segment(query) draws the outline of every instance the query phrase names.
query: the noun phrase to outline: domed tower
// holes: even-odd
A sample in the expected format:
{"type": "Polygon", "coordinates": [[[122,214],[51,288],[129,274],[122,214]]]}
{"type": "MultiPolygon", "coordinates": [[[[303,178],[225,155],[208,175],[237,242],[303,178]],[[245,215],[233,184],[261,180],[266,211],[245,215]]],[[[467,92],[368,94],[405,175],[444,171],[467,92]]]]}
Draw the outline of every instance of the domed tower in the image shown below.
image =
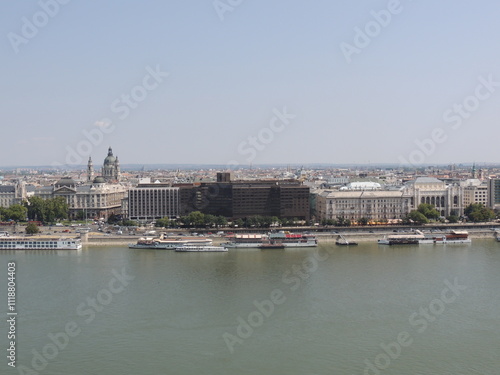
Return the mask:
{"type": "Polygon", "coordinates": [[[110,147],[109,146],[107,158],[105,158],[102,170],[102,176],[106,181],[110,181],[117,180],[116,171],[116,157],[113,156],[112,148],[110,147]]]}
{"type": "Polygon", "coordinates": [[[94,171],[93,167],[93,163],[91,157],[89,157],[87,169],[87,182],[91,182],[93,178],[94,171]]]}

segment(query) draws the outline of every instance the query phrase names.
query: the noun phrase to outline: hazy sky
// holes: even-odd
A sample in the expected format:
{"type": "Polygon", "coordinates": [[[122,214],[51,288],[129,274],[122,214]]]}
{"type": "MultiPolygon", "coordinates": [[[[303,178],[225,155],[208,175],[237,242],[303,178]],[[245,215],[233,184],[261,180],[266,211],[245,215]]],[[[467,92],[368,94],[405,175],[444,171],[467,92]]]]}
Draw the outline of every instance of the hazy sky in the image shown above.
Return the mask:
{"type": "Polygon", "coordinates": [[[265,163],[401,163],[500,162],[497,150],[500,121],[500,2],[448,0],[433,1],[259,0],[167,0],[135,1],[28,0],[3,2],[0,7],[1,125],[0,165],[47,165],[86,162],[90,153],[97,166],[101,164],[110,144],[122,163],[210,163],[243,165],[265,163]]]}

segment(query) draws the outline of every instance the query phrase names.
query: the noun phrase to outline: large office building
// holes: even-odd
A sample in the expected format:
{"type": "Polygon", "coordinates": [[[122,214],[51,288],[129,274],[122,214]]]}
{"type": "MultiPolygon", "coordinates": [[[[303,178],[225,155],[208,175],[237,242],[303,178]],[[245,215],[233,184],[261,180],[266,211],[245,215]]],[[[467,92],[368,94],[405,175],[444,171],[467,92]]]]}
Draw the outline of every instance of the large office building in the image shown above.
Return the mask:
{"type": "Polygon", "coordinates": [[[260,215],[265,216],[274,216],[282,218],[295,218],[308,221],[310,208],[309,199],[310,188],[295,180],[272,180],[232,181],[230,173],[218,173],[216,182],[177,185],[180,191],[181,215],[185,215],[193,211],[200,211],[206,214],[219,215],[234,219],[260,215]]]}
{"type": "Polygon", "coordinates": [[[500,178],[493,178],[488,180],[488,206],[492,209],[500,209],[500,178]]]}
{"type": "Polygon", "coordinates": [[[170,218],[177,218],[180,214],[180,201],[179,188],[163,184],[151,183],[149,184],[139,184],[136,188],[129,189],[126,204],[127,208],[126,212],[126,216],[133,220],[150,220],[167,217],[170,218]]]}

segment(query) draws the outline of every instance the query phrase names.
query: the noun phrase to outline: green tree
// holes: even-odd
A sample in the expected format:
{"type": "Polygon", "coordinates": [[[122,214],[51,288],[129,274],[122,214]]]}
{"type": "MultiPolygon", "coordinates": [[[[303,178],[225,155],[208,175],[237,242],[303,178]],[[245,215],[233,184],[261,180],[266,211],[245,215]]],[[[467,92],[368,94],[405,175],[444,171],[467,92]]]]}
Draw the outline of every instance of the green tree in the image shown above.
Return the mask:
{"type": "Polygon", "coordinates": [[[189,220],[188,216],[181,216],[179,219],[181,223],[185,226],[189,226],[189,220]]]}
{"type": "Polygon", "coordinates": [[[464,210],[464,214],[473,222],[484,222],[489,221],[495,218],[495,213],[490,209],[486,207],[483,204],[480,203],[476,204],[471,204],[464,210]]]}
{"type": "Polygon", "coordinates": [[[455,215],[451,215],[446,218],[447,219],[449,223],[458,223],[459,219],[459,217],[455,215]]]}
{"type": "Polygon", "coordinates": [[[241,228],[245,226],[245,221],[244,223],[243,219],[239,218],[234,221],[233,222],[233,226],[236,227],[241,228]]]}
{"type": "Polygon", "coordinates": [[[47,199],[45,200],[37,196],[33,196],[23,203],[24,206],[27,210],[27,215],[30,220],[46,222],[51,222],[58,220],[66,219],[68,216],[69,207],[65,198],[63,197],[58,197],[47,199]]]}
{"type": "Polygon", "coordinates": [[[204,222],[205,226],[210,227],[215,226],[216,224],[216,216],[209,214],[205,214],[204,217],[204,222]]]}
{"type": "Polygon", "coordinates": [[[85,215],[85,211],[84,210],[81,210],[77,211],[76,215],[76,219],[79,220],[84,220],[86,219],[85,215]]]}
{"type": "Polygon", "coordinates": [[[6,217],[6,208],[5,208],[1,206],[0,207],[0,221],[9,220],[6,217]]]}
{"type": "Polygon", "coordinates": [[[116,223],[120,222],[121,218],[117,215],[113,213],[109,216],[107,221],[109,225],[110,224],[118,224],[116,223]]]}
{"type": "Polygon", "coordinates": [[[126,226],[137,226],[137,222],[130,220],[123,220],[121,225],[126,226]]]}
{"type": "Polygon", "coordinates": [[[217,216],[216,219],[216,224],[217,228],[222,227],[223,227],[227,226],[228,222],[226,218],[223,216],[217,216]]]}
{"type": "Polygon", "coordinates": [[[187,217],[187,225],[197,227],[203,227],[205,222],[204,214],[199,211],[192,211],[187,217]]]}
{"type": "MultiPolygon", "coordinates": [[[[65,198],[63,197],[57,197],[50,200],[50,205],[53,217],[56,220],[62,220],[68,218],[69,206],[65,198]]],[[[53,221],[55,220],[51,220],[49,221],[53,221]]]]}
{"type": "Polygon", "coordinates": [[[26,234],[34,234],[39,233],[39,227],[34,223],[28,223],[25,230],[26,230],[26,234]]]}
{"type": "Polygon", "coordinates": [[[429,222],[428,218],[421,212],[419,211],[414,210],[409,213],[408,218],[410,221],[411,222],[412,221],[417,224],[425,224],[429,222]]]}
{"type": "Polygon", "coordinates": [[[28,198],[28,200],[23,203],[27,210],[28,219],[31,220],[45,222],[45,201],[41,198],[37,196],[33,196],[28,198]]]}
{"type": "Polygon", "coordinates": [[[427,219],[438,219],[440,215],[439,211],[437,211],[433,205],[423,203],[418,206],[417,211],[424,215],[427,219]]]}
{"type": "Polygon", "coordinates": [[[23,205],[15,204],[6,209],[4,215],[6,219],[16,221],[25,221],[26,219],[27,213],[27,209],[23,205]]]}
{"type": "Polygon", "coordinates": [[[270,216],[263,216],[262,219],[261,223],[262,227],[267,228],[269,228],[273,223],[273,218],[270,216]]]}
{"type": "Polygon", "coordinates": [[[363,217],[358,220],[358,224],[364,226],[368,225],[369,220],[365,217],[363,217]]]}
{"type": "Polygon", "coordinates": [[[336,221],[336,225],[341,226],[346,226],[346,227],[351,225],[351,221],[349,219],[342,217],[338,217],[336,221]]]}
{"type": "Polygon", "coordinates": [[[166,228],[170,226],[170,219],[168,217],[164,217],[164,218],[157,219],[155,222],[155,227],[164,227],[166,228]]]}

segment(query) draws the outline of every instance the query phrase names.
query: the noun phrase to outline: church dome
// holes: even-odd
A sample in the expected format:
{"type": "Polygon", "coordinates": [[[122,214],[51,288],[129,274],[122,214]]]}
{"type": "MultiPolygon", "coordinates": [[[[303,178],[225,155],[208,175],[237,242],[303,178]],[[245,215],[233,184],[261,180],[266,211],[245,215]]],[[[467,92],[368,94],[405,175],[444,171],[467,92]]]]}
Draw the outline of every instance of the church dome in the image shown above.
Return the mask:
{"type": "Polygon", "coordinates": [[[116,158],[113,154],[111,146],[108,150],[108,155],[104,160],[104,164],[105,166],[114,165],[116,161],[116,158]]]}
{"type": "Polygon", "coordinates": [[[93,181],[94,184],[102,184],[106,182],[104,178],[101,176],[97,176],[93,181]]]}
{"type": "Polygon", "coordinates": [[[116,161],[116,158],[113,156],[107,156],[104,161],[104,165],[114,165],[116,161]]]}
{"type": "Polygon", "coordinates": [[[60,187],[64,186],[73,187],[76,185],[76,182],[72,179],[69,177],[65,177],[61,179],[56,183],[56,186],[60,187]]]}

